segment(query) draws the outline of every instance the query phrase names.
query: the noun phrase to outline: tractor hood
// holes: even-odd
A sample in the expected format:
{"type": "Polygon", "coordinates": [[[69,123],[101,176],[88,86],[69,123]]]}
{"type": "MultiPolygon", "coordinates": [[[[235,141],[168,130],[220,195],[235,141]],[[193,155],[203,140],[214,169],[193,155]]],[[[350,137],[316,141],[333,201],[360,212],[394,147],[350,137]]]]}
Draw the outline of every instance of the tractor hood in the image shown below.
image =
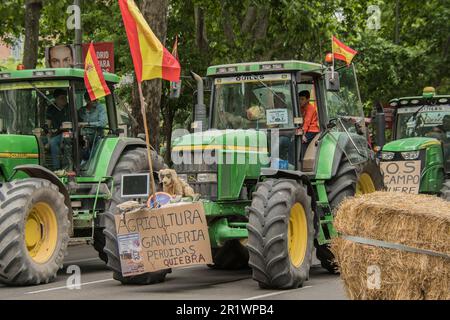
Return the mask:
{"type": "Polygon", "coordinates": [[[18,135],[0,134],[0,181],[5,179],[12,174],[14,167],[27,164],[39,164],[39,153],[38,142],[35,136],[18,135]]]}
{"type": "Polygon", "coordinates": [[[432,138],[420,137],[416,137],[412,138],[407,138],[393,141],[387,144],[383,147],[383,151],[396,152],[414,151],[418,150],[425,149],[431,145],[440,145],[440,142],[436,139],[432,138]]]}
{"type": "Polygon", "coordinates": [[[248,151],[267,152],[267,137],[265,132],[253,130],[209,130],[209,131],[193,133],[178,138],[173,141],[173,152],[183,151],[206,150],[225,150],[248,151]]]}

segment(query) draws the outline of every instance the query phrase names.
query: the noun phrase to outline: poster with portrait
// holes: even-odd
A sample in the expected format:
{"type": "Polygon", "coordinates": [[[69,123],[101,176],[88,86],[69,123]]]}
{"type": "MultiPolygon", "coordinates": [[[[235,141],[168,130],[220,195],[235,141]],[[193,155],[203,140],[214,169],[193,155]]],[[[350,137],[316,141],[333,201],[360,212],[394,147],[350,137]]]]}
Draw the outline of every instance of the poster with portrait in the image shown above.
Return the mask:
{"type": "Polygon", "coordinates": [[[75,59],[75,51],[73,45],[59,45],[55,46],[46,48],[45,54],[46,66],[48,68],[70,68],[74,67],[75,59]]]}

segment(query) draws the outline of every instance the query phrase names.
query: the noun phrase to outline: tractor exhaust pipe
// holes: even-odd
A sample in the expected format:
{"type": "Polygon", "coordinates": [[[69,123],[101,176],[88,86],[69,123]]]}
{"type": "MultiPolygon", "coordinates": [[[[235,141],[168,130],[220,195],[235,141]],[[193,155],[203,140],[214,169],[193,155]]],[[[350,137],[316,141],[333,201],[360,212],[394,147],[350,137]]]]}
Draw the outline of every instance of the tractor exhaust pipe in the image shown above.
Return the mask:
{"type": "Polygon", "coordinates": [[[376,114],[375,118],[376,128],[376,144],[381,148],[385,145],[386,141],[385,133],[386,123],[385,115],[382,104],[378,103],[376,107],[376,114]]]}
{"type": "Polygon", "coordinates": [[[190,73],[191,73],[192,78],[196,81],[197,85],[197,104],[195,105],[194,116],[194,121],[197,122],[201,122],[202,124],[202,128],[206,128],[206,123],[207,115],[206,106],[204,103],[204,83],[202,77],[201,77],[197,74],[191,71],[190,73]]]}

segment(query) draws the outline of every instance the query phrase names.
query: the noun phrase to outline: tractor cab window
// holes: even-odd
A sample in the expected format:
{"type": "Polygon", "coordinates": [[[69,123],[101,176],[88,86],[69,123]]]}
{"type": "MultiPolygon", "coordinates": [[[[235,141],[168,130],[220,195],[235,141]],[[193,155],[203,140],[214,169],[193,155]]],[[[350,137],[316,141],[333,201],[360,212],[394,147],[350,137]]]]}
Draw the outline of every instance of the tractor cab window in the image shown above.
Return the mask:
{"type": "Polygon", "coordinates": [[[25,135],[35,135],[38,139],[42,157],[45,162],[41,164],[53,170],[58,170],[62,168],[64,162],[63,155],[67,153],[62,150],[63,136],[63,132],[71,127],[71,111],[69,105],[68,89],[69,85],[69,81],[30,81],[24,82],[0,84],[0,132],[3,133],[25,135]]]}
{"type": "Polygon", "coordinates": [[[445,126],[450,126],[450,105],[426,105],[424,106],[405,107],[397,109],[398,114],[396,128],[396,138],[399,139],[414,137],[434,137],[441,141],[450,140],[450,128],[445,126]]]}
{"type": "Polygon", "coordinates": [[[341,127],[340,130],[346,130],[352,133],[357,133],[361,131],[365,132],[365,121],[362,102],[361,102],[356,80],[356,76],[353,65],[349,67],[343,67],[338,70],[340,79],[341,88],[339,92],[332,92],[328,91],[326,97],[328,117],[330,119],[338,119],[341,127]]]}
{"type": "Polygon", "coordinates": [[[83,170],[84,165],[88,163],[98,146],[101,140],[107,133],[109,128],[107,111],[106,106],[106,98],[94,99],[93,101],[85,87],[84,83],[79,82],[75,84],[75,98],[78,117],[78,123],[80,135],[80,145],[81,165],[83,170]]]}
{"type": "Polygon", "coordinates": [[[242,75],[233,77],[221,78],[215,79],[214,91],[214,103],[213,128],[220,129],[244,129],[293,128],[292,84],[290,74],[267,74],[265,75],[242,75]]]}
{"type": "Polygon", "coordinates": [[[326,101],[328,118],[332,127],[332,131],[345,133],[345,135],[330,135],[332,138],[337,137],[341,137],[337,142],[339,147],[345,154],[347,159],[353,164],[365,162],[369,157],[367,145],[367,134],[363,106],[360,97],[355,70],[353,64],[352,66],[339,68],[338,70],[340,82],[340,90],[337,92],[328,91],[326,95],[326,101]]]}

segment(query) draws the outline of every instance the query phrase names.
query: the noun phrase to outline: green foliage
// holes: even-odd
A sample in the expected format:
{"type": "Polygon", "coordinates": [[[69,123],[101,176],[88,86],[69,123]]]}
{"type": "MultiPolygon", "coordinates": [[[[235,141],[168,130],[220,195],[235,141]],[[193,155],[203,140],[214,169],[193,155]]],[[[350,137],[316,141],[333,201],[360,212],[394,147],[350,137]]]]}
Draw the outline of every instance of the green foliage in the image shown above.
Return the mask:
{"type": "MultiPolygon", "coordinates": [[[[438,93],[444,94],[450,92],[450,63],[449,59],[450,41],[450,7],[447,0],[410,1],[404,0],[375,0],[368,2],[364,0],[221,0],[170,0],[168,30],[166,45],[170,51],[176,35],[179,37],[179,52],[184,76],[189,76],[189,71],[205,74],[207,66],[214,64],[275,59],[298,59],[316,62],[322,62],[326,52],[331,50],[331,36],[335,35],[345,43],[359,52],[355,60],[358,72],[361,94],[368,115],[373,104],[378,101],[386,102],[395,97],[420,94],[423,87],[431,85],[437,88],[438,93]],[[368,30],[367,25],[369,5],[378,5],[381,11],[381,28],[377,30],[368,30]]],[[[113,41],[115,46],[117,74],[123,75],[134,71],[117,0],[82,1],[83,41],[113,41]]],[[[45,0],[41,22],[40,57],[44,54],[44,47],[56,43],[73,43],[74,31],[66,29],[67,7],[73,0],[45,0]]],[[[24,0],[13,0],[0,3],[1,38],[10,41],[24,32],[24,0]]],[[[184,126],[193,107],[194,82],[184,78],[182,95],[179,100],[167,102],[163,98],[163,104],[175,109],[174,127],[184,126]]],[[[125,101],[130,101],[131,94],[124,94],[125,101]]]]}

